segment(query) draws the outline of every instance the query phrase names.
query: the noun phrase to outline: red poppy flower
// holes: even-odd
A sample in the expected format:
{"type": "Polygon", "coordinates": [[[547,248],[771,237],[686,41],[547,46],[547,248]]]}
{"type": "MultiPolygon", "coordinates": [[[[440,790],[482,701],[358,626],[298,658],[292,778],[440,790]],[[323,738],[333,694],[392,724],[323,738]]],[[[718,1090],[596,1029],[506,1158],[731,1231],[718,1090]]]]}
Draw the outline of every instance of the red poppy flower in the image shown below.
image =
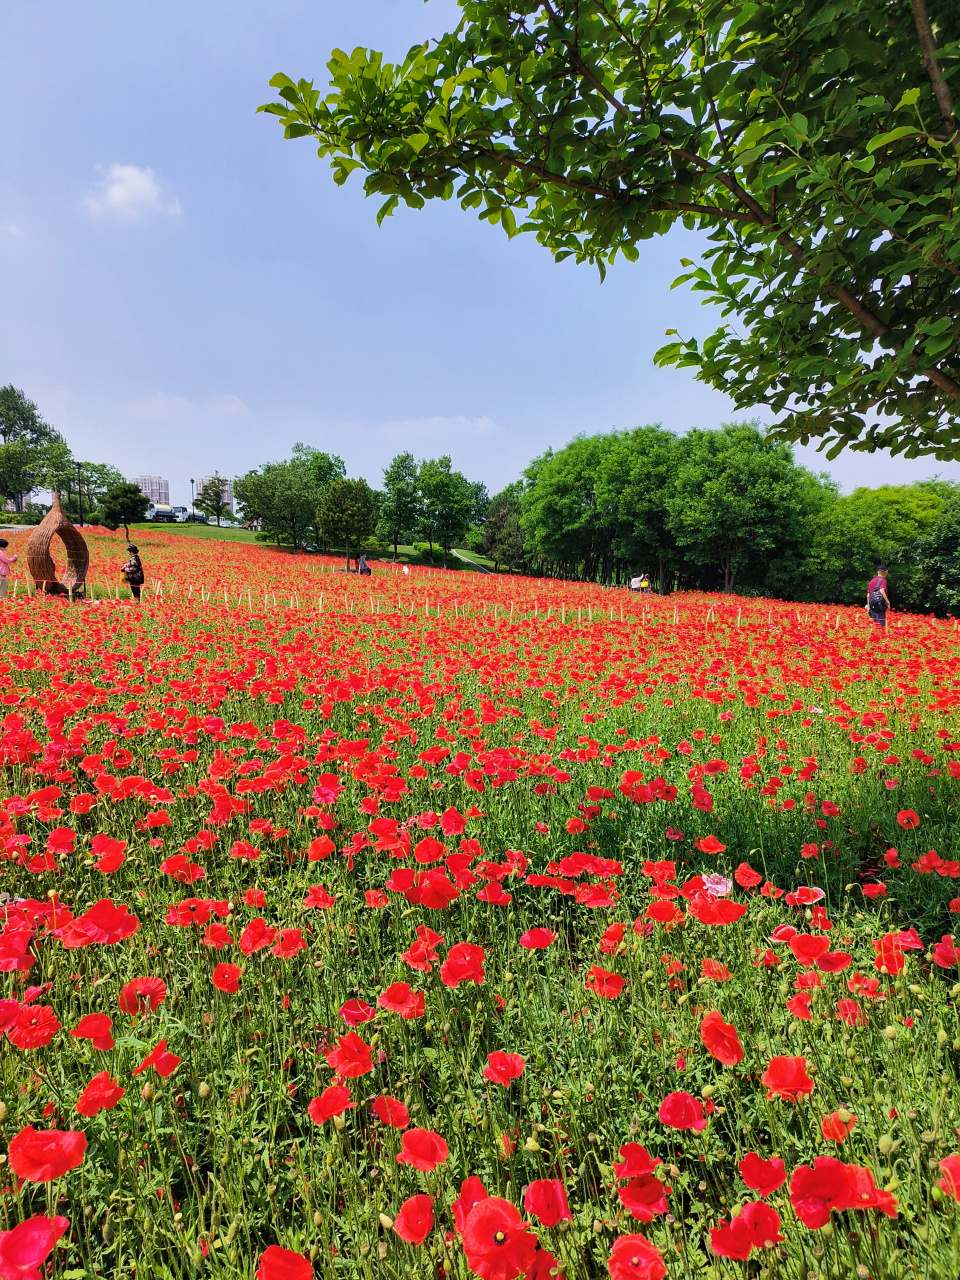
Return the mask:
{"type": "Polygon", "coordinates": [[[753,888],[762,882],[763,876],[757,872],[746,862],[741,862],[736,869],[734,873],[734,878],[741,887],[747,889],[753,888]]]}
{"type": "Polygon", "coordinates": [[[667,1274],[667,1268],[660,1250],[639,1234],[618,1237],[614,1242],[608,1264],[609,1280],[662,1280],[667,1274]]]}
{"type": "Polygon", "coordinates": [[[112,1049],[115,1043],[112,1034],[112,1020],[110,1016],[103,1014],[91,1014],[83,1017],[76,1027],[70,1031],[71,1037],[91,1040],[94,1048],[103,1051],[112,1049]]]}
{"type": "Polygon", "coordinates": [[[805,1057],[776,1056],[771,1058],[766,1069],[761,1078],[761,1082],[767,1087],[767,1098],[771,1099],[778,1096],[787,1101],[795,1102],[799,1099],[812,1093],[815,1084],[807,1073],[805,1057]]]}
{"type": "Polygon", "coordinates": [[[524,932],[518,940],[519,945],[529,950],[548,948],[555,940],[557,935],[545,927],[535,927],[524,932]]]}
{"type": "Polygon", "coordinates": [[[356,1032],[350,1031],[339,1038],[337,1046],[326,1049],[325,1057],[328,1064],[341,1078],[354,1078],[370,1073],[373,1068],[371,1049],[356,1032]]]}
{"type": "Polygon", "coordinates": [[[780,1158],[763,1159],[755,1152],[749,1152],[737,1165],[746,1186],[764,1197],[769,1196],[786,1181],[785,1162],[780,1158]]]}
{"type": "Polygon", "coordinates": [[[381,1122],[397,1129],[405,1129],[410,1121],[408,1108],[398,1100],[388,1095],[384,1095],[377,1098],[372,1105],[373,1112],[381,1122]]]}
{"type": "Polygon", "coordinates": [[[243,900],[246,905],[257,908],[261,908],[265,905],[266,897],[264,891],[254,888],[250,888],[244,892],[243,900]]]}
{"type": "Polygon", "coordinates": [[[719,841],[713,834],[704,837],[695,839],[694,844],[700,851],[709,854],[717,854],[726,850],[726,846],[719,841]]]}
{"type": "Polygon", "coordinates": [[[572,1218],[569,1208],[564,1184],[558,1180],[545,1179],[532,1182],[527,1186],[524,1196],[524,1207],[527,1213],[536,1218],[546,1227],[554,1227],[559,1221],[572,1218]]]}
{"type": "Polygon", "coordinates": [[[309,862],[314,862],[322,860],[330,856],[336,850],[336,845],[329,836],[324,835],[314,839],[307,847],[307,858],[309,862]]]}
{"type": "Polygon", "coordinates": [[[594,965],[592,965],[585,981],[585,988],[606,999],[616,999],[621,993],[626,983],[625,979],[617,974],[594,965]]]}
{"type": "Polygon", "coordinates": [[[312,1263],[302,1254],[271,1244],[260,1257],[256,1280],[313,1280],[314,1272],[312,1263]]]}
{"type": "Polygon", "coordinates": [[[672,1093],[665,1098],[658,1111],[658,1117],[663,1124],[681,1130],[691,1129],[699,1132],[706,1128],[708,1121],[701,1102],[689,1093],[681,1091],[672,1093]]]}
{"type": "Polygon", "coordinates": [[[405,1131],[403,1135],[401,1150],[396,1158],[398,1163],[405,1163],[420,1171],[429,1172],[447,1160],[449,1153],[449,1148],[443,1138],[432,1130],[416,1128],[405,1131]]]}
{"type": "Polygon", "coordinates": [[[52,1007],[41,1005],[30,1005],[19,1010],[15,1020],[6,1032],[10,1041],[20,1049],[29,1050],[44,1047],[49,1044],[61,1026],[52,1007]]]}
{"type": "Polygon", "coordinates": [[[898,812],[896,820],[901,827],[907,830],[916,828],[919,824],[920,819],[918,813],[911,809],[906,809],[898,812]]]}
{"type": "Polygon", "coordinates": [[[487,1192],[480,1178],[473,1176],[464,1180],[461,1186],[460,1196],[453,1202],[452,1209],[456,1232],[462,1237],[466,1221],[475,1205],[480,1201],[487,1198],[487,1192]]]}
{"type": "Polygon", "coordinates": [[[76,1105],[76,1111],[81,1115],[94,1116],[102,1110],[109,1110],[116,1106],[126,1091],[111,1079],[108,1071],[104,1070],[91,1080],[80,1095],[76,1105]]]}
{"type": "Polygon", "coordinates": [[[847,1168],[842,1162],[832,1157],[815,1157],[812,1166],[800,1166],[795,1170],[790,1183],[790,1199],[795,1212],[806,1227],[817,1230],[828,1222],[833,1208],[842,1211],[848,1207],[850,1198],[850,1183],[847,1168]]]}
{"type": "Polygon", "coordinates": [[[735,1027],[731,1024],[725,1023],[719,1011],[709,1011],[701,1021],[700,1034],[703,1043],[709,1053],[726,1066],[734,1066],[744,1059],[744,1051],[735,1027]]]}
{"type": "Polygon", "coordinates": [[[0,1276],[5,1280],[38,1280],[41,1274],[40,1269],[70,1225],[69,1220],[63,1217],[49,1218],[41,1214],[22,1221],[10,1231],[0,1231],[0,1276]]]}
{"type": "Polygon", "coordinates": [[[623,1205],[634,1218],[645,1223],[651,1222],[656,1214],[664,1214],[668,1211],[667,1194],[670,1189],[657,1177],[651,1173],[631,1179],[625,1186],[618,1189],[618,1194],[623,1205]]]}
{"type": "Polygon", "coordinates": [[[826,951],[816,962],[817,966],[822,972],[831,973],[840,972],[848,967],[852,960],[851,954],[844,952],[836,952],[826,951]]]}
{"type": "Polygon", "coordinates": [[[87,1145],[85,1134],[81,1131],[37,1130],[31,1125],[24,1128],[11,1140],[9,1148],[9,1163],[14,1173],[19,1177],[31,1182],[45,1183],[59,1178],[82,1162],[87,1145]]]}
{"type": "Polygon", "coordinates": [[[260,917],[254,917],[244,929],[239,940],[239,948],[244,955],[249,956],[273,944],[277,934],[277,928],[266,926],[265,921],[260,917]]]}
{"type": "Polygon", "coordinates": [[[488,1054],[488,1064],[483,1070],[483,1075],[487,1080],[508,1088],[513,1080],[520,1077],[523,1073],[525,1064],[523,1057],[517,1054],[511,1054],[500,1050],[496,1050],[488,1054]]]}
{"type": "Polygon", "coordinates": [[[796,934],[788,940],[788,945],[795,958],[804,967],[812,967],[829,949],[829,939],[820,935],[796,934]]]}
{"type": "Polygon", "coordinates": [[[426,1194],[418,1194],[405,1201],[394,1220],[393,1229],[407,1243],[421,1245],[434,1226],[433,1201],[431,1196],[426,1194]]]}
{"type": "Polygon", "coordinates": [[[658,1158],[652,1158],[644,1147],[634,1142],[629,1142],[621,1146],[619,1152],[622,1162],[614,1165],[614,1172],[617,1179],[632,1179],[643,1176],[652,1172],[654,1168],[663,1162],[658,1158]]]}
{"type": "Polygon", "coordinates": [[[846,1169],[849,1187],[849,1195],[848,1208],[859,1210],[876,1209],[893,1218],[897,1216],[897,1200],[891,1193],[876,1187],[871,1169],[853,1165],[847,1165],[846,1169]]]}
{"type": "Polygon", "coordinates": [[[856,1117],[847,1112],[836,1111],[824,1117],[821,1124],[821,1131],[825,1140],[840,1143],[849,1135],[856,1123],[856,1117]]]}
{"type": "Polygon", "coordinates": [[[473,944],[462,942],[451,947],[440,971],[441,980],[448,988],[456,988],[462,983],[468,981],[481,985],[485,979],[483,964],[485,953],[483,947],[473,944]]]}
{"type": "Polygon", "coordinates": [[[225,993],[233,994],[238,991],[243,970],[239,966],[229,963],[221,963],[215,966],[211,978],[213,985],[225,993]]]}
{"type": "Polygon", "coordinates": [[[378,997],[377,1003],[379,1007],[397,1014],[405,1020],[413,1020],[423,1017],[425,1012],[425,997],[423,992],[413,991],[408,983],[400,982],[395,982],[378,997]]]}
{"type": "Polygon", "coordinates": [[[140,927],[139,919],[129,913],[129,909],[126,905],[114,906],[111,899],[102,899],[91,908],[68,924],[61,936],[61,942],[65,949],[75,949],[95,945],[112,945],[133,935],[140,927]]]}
{"type": "Polygon", "coordinates": [[[306,948],[307,944],[300,929],[288,928],[279,930],[279,936],[271,949],[271,954],[284,959],[293,957],[306,948]]]}
{"type": "Polygon", "coordinates": [[[957,966],[960,955],[953,941],[952,934],[942,935],[941,941],[933,946],[932,953],[932,960],[941,968],[948,969],[957,966]]]}
{"type": "Polygon", "coordinates": [[[780,1231],[780,1218],[777,1212],[761,1200],[743,1205],[740,1213],[729,1222],[724,1222],[710,1230],[711,1248],[715,1255],[746,1261],[754,1248],[762,1249],[769,1248],[784,1239],[780,1231]]]}
{"type": "Polygon", "coordinates": [[[379,909],[387,906],[389,902],[389,896],[380,889],[369,889],[365,891],[365,907],[373,909],[379,909]]]}
{"type": "Polygon", "coordinates": [[[353,999],[346,1002],[340,1009],[340,1015],[348,1025],[352,1027],[360,1025],[373,1019],[376,1015],[375,1009],[360,999],[353,999]]]}
{"type": "Polygon", "coordinates": [[[109,874],[116,870],[124,863],[127,841],[113,839],[103,834],[95,835],[91,843],[91,850],[98,860],[94,863],[98,870],[105,874],[109,874]]]}
{"type": "Polygon", "coordinates": [[[715,899],[711,897],[697,897],[690,901],[688,912],[695,917],[703,924],[711,926],[725,926],[735,922],[743,917],[748,912],[748,906],[744,904],[739,904],[727,899],[715,899]]]}
{"type": "Polygon", "coordinates": [[[167,988],[163,980],[155,976],[147,976],[134,979],[122,987],[118,1000],[120,1010],[132,1016],[149,1010],[156,1010],[166,997],[167,988]]]}
{"type": "Polygon", "coordinates": [[[710,958],[706,958],[702,961],[701,968],[701,976],[706,979],[719,982],[727,981],[731,979],[732,975],[728,967],[710,958]]]}
{"type": "Polygon", "coordinates": [[[351,1097],[349,1089],[342,1085],[332,1084],[324,1090],[322,1094],[310,1102],[307,1109],[308,1116],[318,1125],[322,1125],[326,1121],[336,1116],[342,1115],[346,1109],[354,1109],[357,1104],[351,1101],[351,1097]]]}
{"type": "Polygon", "coordinates": [[[327,890],[325,886],[321,884],[309,888],[306,896],[303,901],[304,908],[325,910],[333,907],[336,900],[327,890]]]}
{"type": "Polygon", "coordinates": [[[152,1066],[161,1077],[168,1077],[174,1072],[183,1059],[167,1051],[167,1040],[163,1038],[131,1074],[138,1075],[152,1066]]]}
{"type": "Polygon", "coordinates": [[[960,1201],[960,1154],[953,1154],[941,1160],[938,1166],[944,1175],[939,1181],[938,1185],[943,1192],[954,1199],[960,1201]]]}
{"type": "Polygon", "coordinates": [[[464,1225],[463,1242],[467,1263],[471,1270],[483,1280],[514,1280],[528,1271],[533,1264],[537,1250],[537,1239],[514,1205],[498,1197],[486,1197],[475,1204],[464,1225]]]}
{"type": "Polygon", "coordinates": [[[178,854],[166,859],[160,864],[160,872],[169,875],[181,883],[190,884],[207,876],[204,868],[192,862],[183,854],[178,854]]]}
{"type": "Polygon", "coordinates": [[[856,1000],[845,998],[837,1001],[837,1019],[850,1026],[861,1026],[868,1025],[869,1018],[863,1008],[856,1000]]]}

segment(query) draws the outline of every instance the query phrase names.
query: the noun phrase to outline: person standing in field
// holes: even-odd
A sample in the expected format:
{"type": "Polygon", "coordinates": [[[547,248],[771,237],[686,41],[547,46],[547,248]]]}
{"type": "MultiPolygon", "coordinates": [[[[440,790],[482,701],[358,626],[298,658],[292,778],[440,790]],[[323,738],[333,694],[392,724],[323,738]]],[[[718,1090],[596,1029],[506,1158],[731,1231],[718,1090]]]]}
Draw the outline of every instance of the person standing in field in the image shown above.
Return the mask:
{"type": "Polygon", "coordinates": [[[643,595],[650,594],[650,581],[648,575],[644,572],[641,577],[640,584],[640,590],[643,595]]]}
{"type": "Polygon", "coordinates": [[[9,544],[7,539],[0,538],[0,598],[5,597],[9,583],[10,567],[17,562],[18,558],[16,555],[8,556],[6,550],[9,544]]]}
{"type": "Polygon", "coordinates": [[[368,576],[372,572],[368,564],[365,554],[361,554],[358,561],[358,573],[362,576],[368,576]]]}
{"type": "Polygon", "coordinates": [[[145,580],[144,573],[137,546],[128,543],[127,550],[130,557],[122,567],[121,572],[130,587],[133,599],[139,604],[141,600],[141,589],[145,580]]]}
{"type": "Polygon", "coordinates": [[[872,621],[881,628],[886,628],[886,613],[890,606],[889,597],[887,593],[887,581],[886,576],[888,571],[886,566],[879,566],[876,574],[870,581],[867,588],[867,599],[866,608],[872,621]]]}

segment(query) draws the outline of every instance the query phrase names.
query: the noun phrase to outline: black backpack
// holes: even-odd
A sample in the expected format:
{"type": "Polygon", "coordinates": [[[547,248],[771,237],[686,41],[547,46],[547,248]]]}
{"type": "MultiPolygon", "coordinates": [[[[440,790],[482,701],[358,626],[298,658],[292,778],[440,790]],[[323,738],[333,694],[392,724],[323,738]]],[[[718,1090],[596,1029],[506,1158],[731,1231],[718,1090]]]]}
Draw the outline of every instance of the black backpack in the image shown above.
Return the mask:
{"type": "Polygon", "coordinates": [[[887,603],[884,596],[883,591],[880,587],[876,587],[870,592],[869,599],[869,608],[871,612],[880,613],[885,613],[887,609],[887,603]]]}

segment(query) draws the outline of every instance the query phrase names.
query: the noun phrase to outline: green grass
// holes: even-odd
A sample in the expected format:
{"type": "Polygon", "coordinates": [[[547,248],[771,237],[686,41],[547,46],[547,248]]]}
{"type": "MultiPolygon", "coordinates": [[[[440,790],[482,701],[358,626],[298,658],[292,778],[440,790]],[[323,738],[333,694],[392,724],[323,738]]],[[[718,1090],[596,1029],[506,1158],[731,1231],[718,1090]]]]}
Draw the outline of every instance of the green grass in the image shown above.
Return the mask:
{"type": "Polygon", "coordinates": [[[256,533],[247,529],[220,527],[193,523],[187,524],[157,524],[150,521],[129,526],[131,533],[135,530],[139,533],[150,533],[161,530],[187,537],[258,544],[256,533]]]}

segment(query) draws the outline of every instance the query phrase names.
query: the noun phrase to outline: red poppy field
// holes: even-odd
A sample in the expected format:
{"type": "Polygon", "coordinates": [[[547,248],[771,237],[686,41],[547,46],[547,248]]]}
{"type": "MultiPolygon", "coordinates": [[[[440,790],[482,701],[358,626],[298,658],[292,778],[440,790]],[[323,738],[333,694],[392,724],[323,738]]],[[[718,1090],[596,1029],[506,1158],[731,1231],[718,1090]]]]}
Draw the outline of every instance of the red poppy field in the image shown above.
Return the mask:
{"type": "MultiPolygon", "coordinates": [[[[661,1277],[954,1277],[960,1272],[957,966],[960,636],[952,623],[894,615],[883,638],[860,611],[701,595],[643,599],[594,586],[377,567],[372,580],[334,573],[335,562],[238,544],[199,543],[159,532],[138,536],[148,575],[143,607],[103,598],[72,606],[18,595],[2,604],[0,1031],[0,1277],[428,1278],[657,1280],[661,1277]]],[[[122,542],[93,532],[94,579],[113,589],[122,542]]]]}

